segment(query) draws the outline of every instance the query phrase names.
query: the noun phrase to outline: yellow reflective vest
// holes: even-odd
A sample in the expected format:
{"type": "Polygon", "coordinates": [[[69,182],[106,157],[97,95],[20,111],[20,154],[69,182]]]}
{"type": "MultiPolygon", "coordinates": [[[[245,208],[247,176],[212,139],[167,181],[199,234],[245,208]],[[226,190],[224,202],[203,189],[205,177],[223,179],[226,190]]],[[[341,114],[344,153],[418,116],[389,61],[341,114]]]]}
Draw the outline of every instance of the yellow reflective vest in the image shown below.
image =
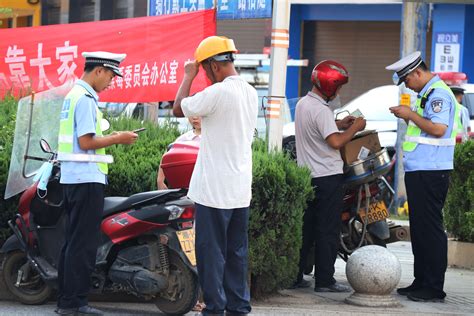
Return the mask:
{"type": "MultiPolygon", "coordinates": [[[[403,143],[403,151],[408,152],[414,151],[418,144],[423,144],[437,146],[453,146],[455,145],[457,130],[458,132],[458,124],[460,124],[460,114],[461,116],[460,107],[456,101],[453,105],[455,106],[454,121],[454,125],[451,134],[449,138],[435,138],[425,137],[421,136],[421,129],[415,124],[411,121],[409,121],[405,137],[405,141],[403,143]]],[[[452,96],[452,100],[456,100],[450,88],[441,80],[434,83],[425,93],[422,98],[418,98],[415,105],[416,111],[422,118],[424,110],[421,105],[422,99],[427,98],[433,89],[441,89],[445,90],[452,96]]]]}
{"type": "MultiPolygon", "coordinates": [[[[75,108],[79,99],[85,95],[92,97],[88,91],[83,87],[76,84],[67,95],[64,101],[60,121],[60,128],[58,140],[58,160],[61,161],[88,162],[93,162],[97,164],[99,170],[104,174],[108,174],[108,163],[113,163],[113,157],[105,154],[105,148],[96,149],[95,154],[73,153],[74,133],[74,118],[75,108]]],[[[102,137],[102,132],[100,123],[102,119],[102,114],[96,106],[97,115],[96,116],[96,136],[102,137]]]]}

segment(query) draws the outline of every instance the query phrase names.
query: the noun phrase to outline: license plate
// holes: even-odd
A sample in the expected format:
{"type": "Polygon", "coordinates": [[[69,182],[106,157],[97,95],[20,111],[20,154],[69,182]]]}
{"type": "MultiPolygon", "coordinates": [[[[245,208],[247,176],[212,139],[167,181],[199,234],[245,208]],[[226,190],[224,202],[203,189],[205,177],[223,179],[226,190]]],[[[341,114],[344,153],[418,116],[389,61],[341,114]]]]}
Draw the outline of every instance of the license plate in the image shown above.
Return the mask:
{"type": "MultiPolygon", "coordinates": [[[[375,222],[383,220],[389,217],[389,214],[384,202],[383,201],[379,201],[371,204],[370,203],[367,217],[368,221],[369,224],[375,222]]],[[[359,211],[359,216],[360,216],[363,223],[365,222],[366,218],[365,208],[361,208],[359,211]]]]}
{"type": "Polygon", "coordinates": [[[193,228],[189,229],[180,231],[176,231],[177,236],[179,241],[180,241],[181,247],[186,256],[190,262],[193,266],[196,266],[195,245],[195,233],[193,228]]]}

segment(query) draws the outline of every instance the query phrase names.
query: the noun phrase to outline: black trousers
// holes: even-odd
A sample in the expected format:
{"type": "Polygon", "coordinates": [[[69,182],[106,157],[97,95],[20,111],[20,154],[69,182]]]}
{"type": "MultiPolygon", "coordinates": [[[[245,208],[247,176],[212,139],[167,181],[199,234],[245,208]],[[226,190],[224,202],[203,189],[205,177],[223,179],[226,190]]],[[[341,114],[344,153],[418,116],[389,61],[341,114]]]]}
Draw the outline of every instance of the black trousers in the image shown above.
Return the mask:
{"type": "Polygon", "coordinates": [[[329,176],[316,178],[312,178],[312,184],[315,195],[314,200],[309,203],[308,207],[305,211],[303,219],[303,241],[300,253],[300,259],[298,280],[302,279],[304,269],[306,265],[309,253],[314,243],[315,271],[315,287],[325,287],[333,284],[337,281],[333,278],[335,271],[334,266],[340,241],[341,217],[344,193],[343,174],[329,176]]]}
{"type": "Polygon", "coordinates": [[[414,257],[414,269],[415,285],[424,287],[440,291],[443,291],[445,273],[447,266],[447,237],[443,225],[443,216],[442,212],[448,189],[450,171],[417,171],[405,173],[405,180],[409,209],[410,231],[411,236],[412,250],[414,257]]]}
{"type": "Polygon", "coordinates": [[[91,275],[95,267],[96,255],[99,239],[100,226],[104,203],[104,185],[97,183],[85,183],[83,184],[70,184],[64,185],[65,205],[67,211],[68,217],[66,224],[65,240],[61,252],[58,269],[58,281],[59,285],[58,302],[58,307],[63,308],[77,308],[88,304],[87,298],[90,288],[91,275]]]}

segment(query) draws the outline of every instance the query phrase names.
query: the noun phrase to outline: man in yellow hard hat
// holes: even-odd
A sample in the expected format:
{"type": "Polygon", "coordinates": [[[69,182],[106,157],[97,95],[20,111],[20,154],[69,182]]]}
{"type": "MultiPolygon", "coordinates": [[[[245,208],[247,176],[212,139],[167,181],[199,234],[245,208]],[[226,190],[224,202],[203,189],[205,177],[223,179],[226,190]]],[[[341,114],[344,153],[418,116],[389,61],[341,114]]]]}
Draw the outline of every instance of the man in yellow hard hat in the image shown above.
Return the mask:
{"type": "Polygon", "coordinates": [[[185,65],[185,73],[176,97],[173,109],[174,116],[185,117],[200,116],[202,129],[200,150],[191,180],[188,196],[195,202],[196,208],[195,228],[196,232],[196,251],[199,280],[204,296],[206,307],[203,311],[203,315],[223,315],[225,310],[227,315],[245,315],[251,311],[250,298],[247,282],[248,252],[248,223],[252,176],[252,154],[251,145],[257,121],[258,107],[257,91],[238,75],[233,63],[236,50],[233,40],[219,36],[211,36],[201,42],[195,52],[195,61],[185,65]],[[201,65],[212,85],[193,96],[189,96],[191,85],[199,70],[201,65]]]}

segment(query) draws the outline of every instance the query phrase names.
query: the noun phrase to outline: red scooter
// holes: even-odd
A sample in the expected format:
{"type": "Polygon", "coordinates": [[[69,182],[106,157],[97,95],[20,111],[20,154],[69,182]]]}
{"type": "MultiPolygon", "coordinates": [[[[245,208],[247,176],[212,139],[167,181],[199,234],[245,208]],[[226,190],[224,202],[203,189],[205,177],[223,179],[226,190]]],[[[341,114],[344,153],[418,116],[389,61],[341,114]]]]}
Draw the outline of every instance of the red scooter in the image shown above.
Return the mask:
{"type": "MultiPolygon", "coordinates": [[[[199,290],[195,265],[193,221],[194,217],[194,203],[187,198],[185,189],[172,189],[166,190],[145,192],[126,197],[106,197],[101,226],[101,241],[97,253],[95,270],[92,276],[92,293],[112,293],[125,292],[153,301],[160,310],[167,314],[184,314],[190,311],[196,303],[199,290]]],[[[62,188],[59,183],[60,173],[59,162],[46,141],[41,140],[41,148],[51,158],[25,157],[28,159],[47,160],[53,164],[53,170],[45,192],[38,189],[36,184],[22,193],[19,204],[18,213],[8,224],[14,233],[4,244],[0,251],[4,254],[3,275],[8,290],[21,302],[27,304],[42,304],[48,300],[53,288],[57,288],[57,267],[64,236],[66,214],[64,210],[62,188]]]]}

